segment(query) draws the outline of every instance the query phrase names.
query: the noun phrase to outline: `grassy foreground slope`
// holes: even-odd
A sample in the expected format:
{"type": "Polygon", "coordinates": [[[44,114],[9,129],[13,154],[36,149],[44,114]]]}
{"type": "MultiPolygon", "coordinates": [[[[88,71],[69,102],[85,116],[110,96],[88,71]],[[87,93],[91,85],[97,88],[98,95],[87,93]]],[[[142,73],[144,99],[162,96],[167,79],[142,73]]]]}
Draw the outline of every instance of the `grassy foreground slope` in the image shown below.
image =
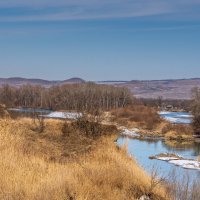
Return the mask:
{"type": "Polygon", "coordinates": [[[43,133],[38,133],[34,127],[32,120],[28,119],[22,119],[14,120],[8,119],[0,121],[0,199],[10,199],[49,200],[53,199],[60,200],[121,200],[125,199],[133,200],[138,199],[143,195],[148,195],[153,199],[166,199],[164,190],[158,184],[155,188],[155,183],[136,163],[133,159],[128,156],[125,148],[119,149],[113,141],[117,137],[114,134],[105,136],[93,137],[82,134],[78,131],[71,132],[63,134],[63,121],[49,120],[45,121],[45,128],[43,133]]]}

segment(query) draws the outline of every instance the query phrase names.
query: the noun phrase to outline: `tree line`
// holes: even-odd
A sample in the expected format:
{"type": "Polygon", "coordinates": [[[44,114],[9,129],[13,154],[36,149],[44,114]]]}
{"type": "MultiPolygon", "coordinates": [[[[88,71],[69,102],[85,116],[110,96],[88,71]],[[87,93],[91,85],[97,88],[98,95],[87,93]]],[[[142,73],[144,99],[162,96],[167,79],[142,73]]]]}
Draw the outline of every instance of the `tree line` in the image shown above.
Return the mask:
{"type": "Polygon", "coordinates": [[[133,99],[133,95],[131,93],[127,88],[111,86],[112,85],[100,85],[93,83],[85,83],[83,84],[70,84],[55,86],[49,88],[41,87],[43,86],[24,85],[20,87],[14,87],[6,85],[0,88],[0,103],[4,104],[8,107],[19,107],[42,108],[56,110],[84,110],[88,111],[96,109],[109,110],[124,107],[132,103],[133,99]]]}

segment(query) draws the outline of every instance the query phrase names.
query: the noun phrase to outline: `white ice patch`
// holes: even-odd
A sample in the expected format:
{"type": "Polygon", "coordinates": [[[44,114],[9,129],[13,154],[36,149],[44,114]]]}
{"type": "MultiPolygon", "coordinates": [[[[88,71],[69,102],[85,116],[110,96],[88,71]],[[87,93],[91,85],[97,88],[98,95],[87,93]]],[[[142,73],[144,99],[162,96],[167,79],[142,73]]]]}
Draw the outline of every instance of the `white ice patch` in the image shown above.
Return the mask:
{"type": "Polygon", "coordinates": [[[174,157],[157,157],[158,160],[169,161],[174,160],[178,160],[178,158],[174,157]]]}
{"type": "Polygon", "coordinates": [[[166,157],[168,156],[156,156],[156,159],[159,160],[166,161],[171,164],[173,164],[177,166],[179,166],[183,168],[188,169],[200,170],[200,162],[195,160],[190,160],[182,158],[181,158],[170,156],[166,157]]]}
{"type": "Polygon", "coordinates": [[[126,136],[137,137],[141,135],[139,134],[135,131],[139,129],[127,130],[129,129],[123,129],[121,133],[121,134],[126,136]]]}
{"type": "Polygon", "coordinates": [[[172,112],[166,111],[160,111],[159,114],[162,115],[170,114],[172,112]]]}
{"type": "Polygon", "coordinates": [[[81,113],[71,112],[51,112],[50,114],[46,115],[42,115],[43,117],[48,118],[65,119],[77,119],[83,115],[81,113]]]}
{"type": "Polygon", "coordinates": [[[169,161],[169,163],[179,166],[180,166],[187,169],[193,169],[200,170],[200,162],[192,160],[173,160],[169,161]]]}
{"type": "Polygon", "coordinates": [[[172,123],[177,124],[190,124],[192,119],[192,115],[188,113],[184,112],[174,112],[163,111],[159,112],[160,116],[165,119],[172,123]]]}

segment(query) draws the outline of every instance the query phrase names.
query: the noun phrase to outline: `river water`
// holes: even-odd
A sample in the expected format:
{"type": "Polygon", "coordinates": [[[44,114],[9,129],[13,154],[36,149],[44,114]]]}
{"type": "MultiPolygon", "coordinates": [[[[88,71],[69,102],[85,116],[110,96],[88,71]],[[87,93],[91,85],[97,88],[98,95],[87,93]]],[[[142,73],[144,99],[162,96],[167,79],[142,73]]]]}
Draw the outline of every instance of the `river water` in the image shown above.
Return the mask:
{"type": "MultiPolygon", "coordinates": [[[[185,169],[179,166],[176,166],[165,161],[149,159],[149,156],[154,156],[163,153],[172,153],[178,155],[187,159],[191,159],[196,160],[200,153],[200,143],[198,142],[186,143],[188,142],[182,143],[168,143],[163,140],[159,139],[132,139],[124,137],[120,137],[118,140],[118,143],[120,146],[126,144],[128,149],[128,152],[135,158],[139,165],[143,167],[150,175],[155,169],[160,177],[169,177],[169,175],[175,173],[178,179],[181,180],[188,176],[189,176],[191,181],[196,180],[200,180],[200,170],[185,169]]],[[[181,112],[161,112],[160,115],[167,120],[174,124],[187,124],[191,123],[192,117],[189,113],[181,112]]]]}
{"type": "Polygon", "coordinates": [[[165,177],[163,178],[169,177],[169,175],[175,172],[179,180],[183,179],[187,175],[189,176],[191,181],[196,180],[196,179],[200,180],[200,170],[197,170],[185,169],[179,166],[176,166],[165,161],[149,159],[149,156],[158,155],[156,154],[165,153],[172,153],[188,159],[197,159],[197,156],[200,155],[200,144],[198,143],[186,144],[174,146],[173,147],[168,145],[163,141],[165,140],[147,139],[143,140],[135,139],[130,139],[125,137],[121,137],[118,139],[118,143],[120,146],[126,144],[128,148],[128,152],[135,158],[139,165],[143,167],[149,174],[156,170],[156,171],[160,177],[165,177]]]}

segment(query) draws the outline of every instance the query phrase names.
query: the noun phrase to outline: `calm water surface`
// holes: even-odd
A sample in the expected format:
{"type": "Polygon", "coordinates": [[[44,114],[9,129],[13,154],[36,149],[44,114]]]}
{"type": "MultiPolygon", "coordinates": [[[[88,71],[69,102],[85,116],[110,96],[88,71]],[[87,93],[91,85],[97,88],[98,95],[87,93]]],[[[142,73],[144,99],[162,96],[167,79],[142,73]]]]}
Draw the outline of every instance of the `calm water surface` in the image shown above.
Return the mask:
{"type": "Polygon", "coordinates": [[[150,175],[154,169],[155,170],[157,171],[159,176],[162,177],[167,177],[175,171],[179,180],[183,178],[187,175],[189,176],[191,180],[200,180],[200,171],[196,170],[185,169],[178,166],[173,165],[167,162],[159,160],[153,160],[149,159],[149,156],[156,155],[162,153],[173,153],[189,159],[197,159],[197,156],[200,155],[200,145],[199,143],[195,143],[187,145],[184,145],[180,147],[171,147],[165,144],[166,143],[162,140],[155,140],[149,139],[145,140],[133,139],[129,139],[124,137],[120,137],[118,140],[118,144],[120,145],[127,144],[129,153],[136,159],[140,166],[142,166],[150,175]]]}

